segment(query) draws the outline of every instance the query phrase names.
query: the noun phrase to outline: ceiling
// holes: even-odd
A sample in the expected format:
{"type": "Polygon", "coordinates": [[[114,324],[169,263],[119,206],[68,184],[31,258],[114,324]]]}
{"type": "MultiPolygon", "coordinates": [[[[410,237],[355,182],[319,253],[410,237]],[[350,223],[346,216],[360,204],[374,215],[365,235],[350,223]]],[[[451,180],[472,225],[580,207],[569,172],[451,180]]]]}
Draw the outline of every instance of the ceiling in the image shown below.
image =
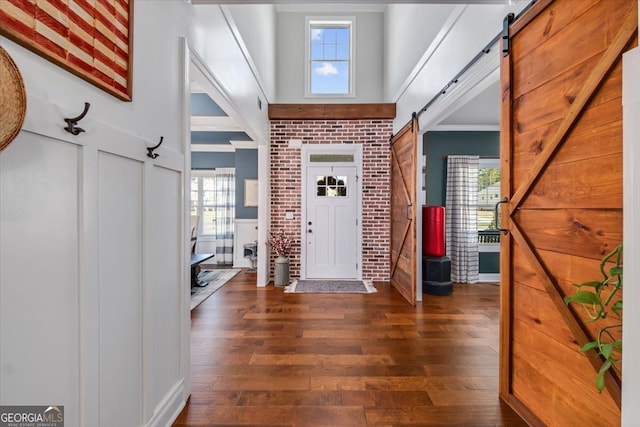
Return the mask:
{"type": "Polygon", "coordinates": [[[191,152],[229,152],[238,149],[246,149],[257,148],[257,145],[235,120],[228,115],[205,91],[197,82],[191,81],[191,152]]]}
{"type": "MultiPolygon", "coordinates": [[[[257,148],[257,144],[243,130],[240,126],[209,98],[214,107],[207,111],[194,111],[192,122],[193,140],[192,151],[232,151],[236,148],[257,148]]],[[[458,103],[446,117],[440,117],[439,122],[430,130],[498,130],[500,121],[500,102],[499,83],[496,82],[458,103]]],[[[240,0],[233,1],[207,0],[192,0],[192,4],[275,4],[276,12],[315,12],[332,11],[349,12],[368,11],[383,12],[388,4],[401,3],[444,4],[458,4],[465,3],[457,0],[427,0],[419,1],[393,0],[379,1],[373,0],[363,1],[353,0],[349,3],[327,0],[308,2],[281,0],[270,1],[240,0]]],[[[466,3],[502,5],[512,5],[515,0],[468,0],[466,3]]],[[[192,82],[192,93],[206,95],[199,84],[192,82]]]]}

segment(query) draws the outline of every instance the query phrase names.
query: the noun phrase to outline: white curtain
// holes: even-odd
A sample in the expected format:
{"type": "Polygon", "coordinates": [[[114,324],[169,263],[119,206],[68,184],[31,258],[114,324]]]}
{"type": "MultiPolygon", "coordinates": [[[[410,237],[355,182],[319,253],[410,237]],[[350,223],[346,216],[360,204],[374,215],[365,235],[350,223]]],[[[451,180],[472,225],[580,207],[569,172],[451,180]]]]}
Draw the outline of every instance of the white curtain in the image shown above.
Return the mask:
{"type": "Polygon", "coordinates": [[[479,265],[477,219],[478,168],[479,162],[479,156],[448,156],[447,165],[445,225],[446,252],[451,260],[451,275],[452,281],[460,283],[477,283],[479,279],[479,265]]]}
{"type": "Polygon", "coordinates": [[[214,260],[219,265],[233,265],[233,247],[235,219],[235,168],[217,168],[215,171],[214,197],[216,250],[214,260]]]}

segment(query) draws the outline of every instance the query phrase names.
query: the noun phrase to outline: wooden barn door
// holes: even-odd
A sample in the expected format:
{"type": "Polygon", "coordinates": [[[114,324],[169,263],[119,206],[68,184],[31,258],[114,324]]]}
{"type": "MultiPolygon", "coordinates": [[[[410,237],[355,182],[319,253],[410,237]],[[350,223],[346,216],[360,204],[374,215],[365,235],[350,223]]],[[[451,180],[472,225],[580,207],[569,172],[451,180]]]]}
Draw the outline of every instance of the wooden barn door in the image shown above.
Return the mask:
{"type": "Polygon", "coordinates": [[[637,0],[545,0],[537,3],[509,27],[508,52],[502,59],[502,196],[507,198],[501,213],[501,226],[509,231],[502,241],[501,381],[500,395],[534,425],[567,426],[571,425],[610,426],[620,423],[620,379],[611,374],[606,377],[606,390],[599,395],[593,383],[601,362],[595,352],[580,353],[581,345],[592,340],[598,325],[588,322],[581,310],[565,306],[562,298],[575,292],[573,284],[600,278],[599,260],[622,242],[622,53],[637,45],[637,0]]]}
{"type": "Polygon", "coordinates": [[[410,304],[415,305],[416,299],[416,214],[417,210],[415,201],[416,193],[415,189],[416,171],[418,120],[414,117],[405,127],[392,137],[391,144],[391,248],[390,273],[391,283],[404,297],[410,304]]]}

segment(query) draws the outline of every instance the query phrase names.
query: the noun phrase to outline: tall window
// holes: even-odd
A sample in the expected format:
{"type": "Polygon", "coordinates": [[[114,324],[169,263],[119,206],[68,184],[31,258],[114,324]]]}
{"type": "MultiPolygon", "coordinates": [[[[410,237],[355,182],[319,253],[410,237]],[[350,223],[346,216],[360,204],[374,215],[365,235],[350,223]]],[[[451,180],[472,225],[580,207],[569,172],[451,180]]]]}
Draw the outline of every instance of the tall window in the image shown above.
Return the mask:
{"type": "MultiPolygon", "coordinates": [[[[499,159],[481,159],[479,160],[478,177],[478,193],[477,198],[478,220],[478,231],[482,231],[495,230],[495,205],[500,199],[500,187],[501,183],[499,159]]],[[[482,243],[491,243],[490,241],[482,243]]]]}
{"type": "Polygon", "coordinates": [[[353,31],[355,24],[355,17],[336,20],[315,20],[307,17],[307,96],[354,96],[353,71],[353,31]]]}
{"type": "Polygon", "coordinates": [[[234,210],[235,204],[235,186],[234,169],[205,170],[192,171],[191,186],[191,215],[197,215],[199,218],[199,235],[216,235],[218,226],[226,222],[227,212],[229,209],[234,210]]]}

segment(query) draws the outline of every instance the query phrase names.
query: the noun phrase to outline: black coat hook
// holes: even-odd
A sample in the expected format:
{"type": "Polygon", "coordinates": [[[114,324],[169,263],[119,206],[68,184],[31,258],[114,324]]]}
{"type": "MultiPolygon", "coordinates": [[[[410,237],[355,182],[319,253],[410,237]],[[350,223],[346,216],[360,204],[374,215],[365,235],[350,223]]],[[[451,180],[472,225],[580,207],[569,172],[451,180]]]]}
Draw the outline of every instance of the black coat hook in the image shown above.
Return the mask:
{"type": "Polygon", "coordinates": [[[160,155],[154,152],[155,149],[159,148],[163,141],[163,136],[161,136],[158,144],[152,147],[147,147],[147,152],[148,150],[147,156],[153,159],[157,158],[160,155]]]}
{"type": "Polygon", "coordinates": [[[88,112],[91,103],[85,102],[84,111],[78,116],[74,118],[66,118],[64,119],[67,124],[67,126],[63,128],[68,132],[72,133],[73,135],[77,135],[82,132],[85,132],[85,130],[77,126],[78,121],[82,120],[88,112]]]}

